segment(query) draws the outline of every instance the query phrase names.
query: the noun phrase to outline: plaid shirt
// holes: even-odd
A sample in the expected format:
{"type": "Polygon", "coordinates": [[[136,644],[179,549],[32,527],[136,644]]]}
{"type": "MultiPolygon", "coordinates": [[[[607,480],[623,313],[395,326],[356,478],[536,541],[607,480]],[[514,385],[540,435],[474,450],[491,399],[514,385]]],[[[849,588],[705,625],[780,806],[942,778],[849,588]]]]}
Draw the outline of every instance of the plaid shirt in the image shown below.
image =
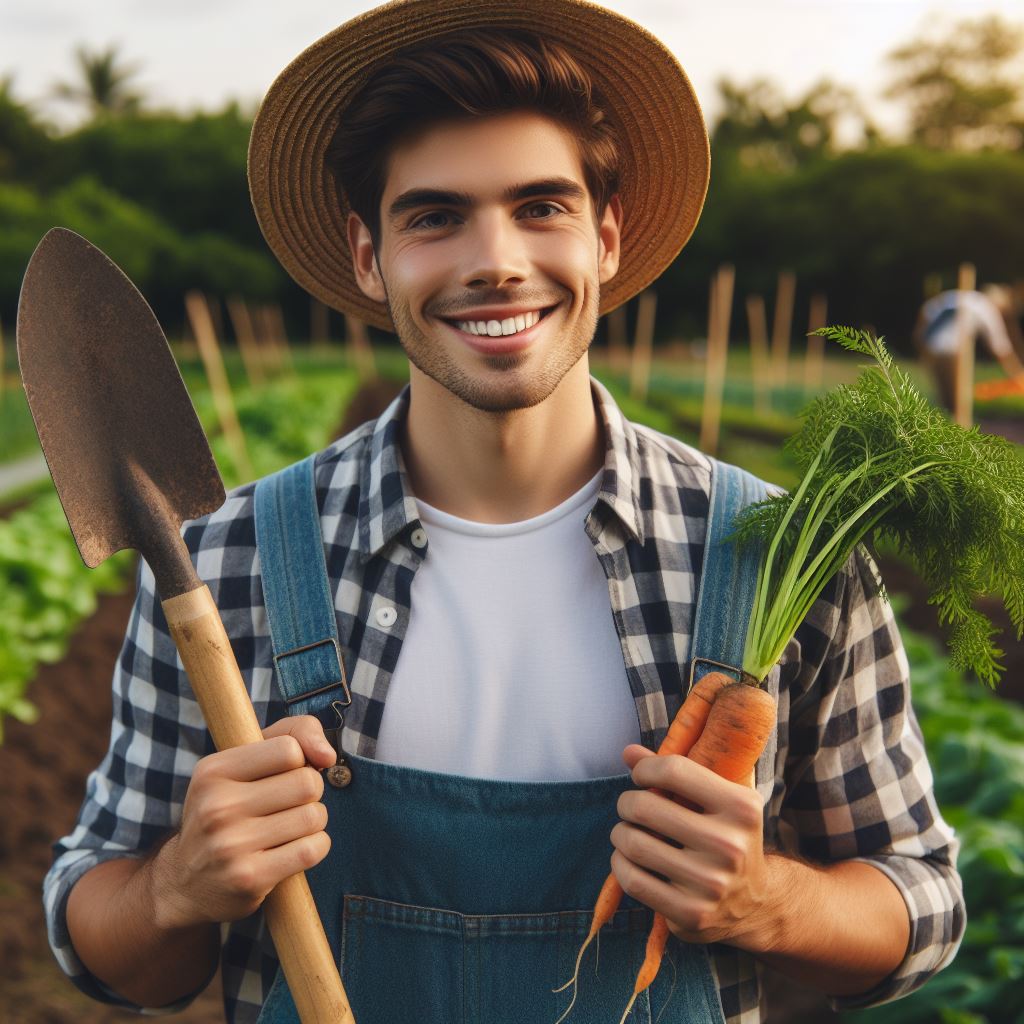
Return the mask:
{"type": "MultiPolygon", "coordinates": [[[[955,865],[959,843],[934,804],[932,777],[910,702],[907,659],[889,606],[876,595],[877,570],[862,547],[828,586],[773,669],[778,687],[778,746],[774,775],[761,780],[766,846],[822,863],[853,858],[872,864],[891,879],[906,900],[911,922],[909,949],[897,970],[868,994],[832,1000],[836,1009],[873,1005],[909,993],[952,959],[966,923],[961,884],[955,865]]],[[[699,451],[625,419],[604,387],[592,381],[608,444],[601,490],[584,526],[609,581],[612,609],[645,745],[656,746],[682,699],[709,500],[709,461],[699,451]]],[[[90,975],[72,949],[64,917],[68,892],[79,877],[103,860],[141,855],[180,822],[183,800],[195,763],[214,748],[167,629],[148,566],[141,564],[137,597],[113,680],[113,724],[110,750],[89,781],[76,830],[55,845],[56,859],[43,888],[51,945],[62,968],[81,989],[103,1000],[120,1002],[90,975]]],[[[345,747],[373,758],[388,686],[409,621],[411,582],[429,547],[415,547],[409,536],[421,527],[396,439],[409,402],[407,389],[384,414],[319,453],[315,469],[322,530],[353,701],[346,715],[345,747]],[[394,607],[398,616],[386,627],[375,614],[380,607],[394,607]]],[[[184,538],[216,601],[261,723],[269,723],[287,713],[272,678],[271,646],[255,545],[252,483],[232,492],[221,510],[184,526],[184,538]]],[[[222,973],[228,1022],[254,1022],[278,966],[261,913],[223,927],[222,973]]],[[[764,1017],[756,958],[727,945],[713,945],[711,957],[727,1024],[754,1024],[764,1017]]]]}

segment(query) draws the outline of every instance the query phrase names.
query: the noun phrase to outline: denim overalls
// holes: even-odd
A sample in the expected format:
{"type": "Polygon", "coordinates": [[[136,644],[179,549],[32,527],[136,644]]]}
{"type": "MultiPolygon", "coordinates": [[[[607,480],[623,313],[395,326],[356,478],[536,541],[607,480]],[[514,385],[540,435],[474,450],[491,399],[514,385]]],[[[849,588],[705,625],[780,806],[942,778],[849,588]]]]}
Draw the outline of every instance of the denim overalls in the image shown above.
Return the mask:
{"type": "MultiPolygon", "coordinates": [[[[358,1024],[554,1024],[570,1003],[571,991],[553,992],[572,976],[577,953],[589,929],[593,904],[608,870],[618,795],[632,786],[629,774],[572,782],[509,782],[440,774],[383,763],[342,752],[337,729],[338,765],[328,770],[324,797],[329,813],[330,855],[307,876],[358,1024]]],[[[338,647],[337,621],[327,576],[310,458],[260,482],[255,495],[257,541],[279,686],[292,714],[317,714],[342,708],[348,695],[338,647]]],[[[738,665],[756,578],[748,558],[721,542],[738,507],[764,496],[763,485],[747,473],[716,462],[692,655],[738,665]]],[[[631,996],[652,914],[629,897],[583,960],[576,1003],[565,1024],[616,1024],[631,996]]],[[[638,1000],[628,1020],[648,1024],[723,1024],[724,1018],[706,947],[669,940],[666,958],[654,983],[638,1000]]],[[[280,969],[259,1018],[260,1024],[299,1021],[288,987],[280,969]]],[[[694,679],[711,667],[698,664],[694,679]]]]}

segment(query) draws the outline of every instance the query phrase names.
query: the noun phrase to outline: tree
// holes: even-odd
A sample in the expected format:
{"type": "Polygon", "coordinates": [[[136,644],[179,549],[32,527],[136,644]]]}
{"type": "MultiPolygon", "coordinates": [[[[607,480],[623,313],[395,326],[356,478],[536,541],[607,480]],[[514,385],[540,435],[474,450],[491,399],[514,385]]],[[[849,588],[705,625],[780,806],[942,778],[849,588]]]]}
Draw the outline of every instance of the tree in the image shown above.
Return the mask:
{"type": "Polygon", "coordinates": [[[0,181],[32,181],[40,174],[52,152],[53,145],[45,126],[39,122],[29,105],[18,101],[14,95],[12,76],[0,77],[0,181]]]}
{"type": "Polygon", "coordinates": [[[870,140],[876,134],[852,91],[826,80],[819,81],[794,103],[787,102],[776,84],[766,78],[759,78],[744,86],[722,77],[717,84],[723,109],[712,130],[711,137],[712,148],[735,156],[743,167],[772,171],[788,171],[818,158],[834,153],[838,147],[838,129],[843,118],[854,121],[862,136],[870,140]]]}
{"type": "Polygon", "coordinates": [[[79,82],[60,82],[54,88],[54,94],[59,98],[86,105],[93,118],[103,114],[122,114],[137,111],[142,102],[142,95],[130,88],[130,82],[137,74],[140,67],[136,64],[123,64],[116,45],[111,45],[104,50],[92,51],[82,45],[75,50],[75,60],[80,77],[79,82]]]}
{"type": "Polygon", "coordinates": [[[885,96],[906,102],[909,110],[911,140],[933,149],[1020,149],[1024,143],[1024,93],[1019,59],[1024,50],[1024,25],[1013,25],[994,14],[979,19],[959,21],[943,35],[932,34],[909,42],[886,55],[893,76],[885,96]]]}

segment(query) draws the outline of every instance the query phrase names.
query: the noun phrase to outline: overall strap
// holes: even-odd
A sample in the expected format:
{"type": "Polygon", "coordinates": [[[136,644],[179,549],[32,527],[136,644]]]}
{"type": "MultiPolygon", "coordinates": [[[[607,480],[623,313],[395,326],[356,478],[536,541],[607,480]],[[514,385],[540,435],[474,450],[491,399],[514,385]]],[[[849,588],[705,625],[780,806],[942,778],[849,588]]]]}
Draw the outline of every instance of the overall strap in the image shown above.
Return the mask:
{"type": "MultiPolygon", "coordinates": [[[[741,680],[743,653],[748,622],[752,612],[762,547],[759,543],[740,546],[728,539],[737,513],[747,505],[765,498],[770,492],[766,483],[738,467],[712,459],[711,489],[705,546],[690,652],[690,669],[687,690],[704,675],[717,669],[741,680]]],[[[777,738],[774,730],[756,768],[756,782],[760,785],[774,779],[777,738]]],[[[778,674],[773,671],[763,685],[777,700],[778,692],[778,674]]]]}
{"type": "Polygon", "coordinates": [[[705,674],[716,669],[725,671],[739,680],[747,625],[753,607],[760,551],[756,544],[741,548],[727,539],[732,530],[734,517],[742,508],[767,496],[767,487],[762,481],[738,467],[712,459],[711,487],[704,553],[690,653],[691,661],[688,689],[705,674]]]}
{"type": "Polygon", "coordinates": [[[254,494],[255,527],[261,574],[278,683],[290,714],[315,714],[336,702],[346,706],[351,702],[327,572],[315,488],[313,455],[259,481],[254,494]]]}

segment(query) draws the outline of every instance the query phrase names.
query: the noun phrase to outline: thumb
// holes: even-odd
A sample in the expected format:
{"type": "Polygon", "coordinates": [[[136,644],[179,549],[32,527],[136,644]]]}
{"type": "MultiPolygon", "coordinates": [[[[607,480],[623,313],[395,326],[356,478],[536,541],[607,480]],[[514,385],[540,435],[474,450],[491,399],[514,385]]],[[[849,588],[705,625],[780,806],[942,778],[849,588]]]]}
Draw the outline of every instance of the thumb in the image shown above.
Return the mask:
{"type": "Polygon", "coordinates": [[[630,772],[644,758],[650,756],[657,756],[655,752],[639,744],[631,744],[626,746],[623,752],[623,760],[630,772]]]}

